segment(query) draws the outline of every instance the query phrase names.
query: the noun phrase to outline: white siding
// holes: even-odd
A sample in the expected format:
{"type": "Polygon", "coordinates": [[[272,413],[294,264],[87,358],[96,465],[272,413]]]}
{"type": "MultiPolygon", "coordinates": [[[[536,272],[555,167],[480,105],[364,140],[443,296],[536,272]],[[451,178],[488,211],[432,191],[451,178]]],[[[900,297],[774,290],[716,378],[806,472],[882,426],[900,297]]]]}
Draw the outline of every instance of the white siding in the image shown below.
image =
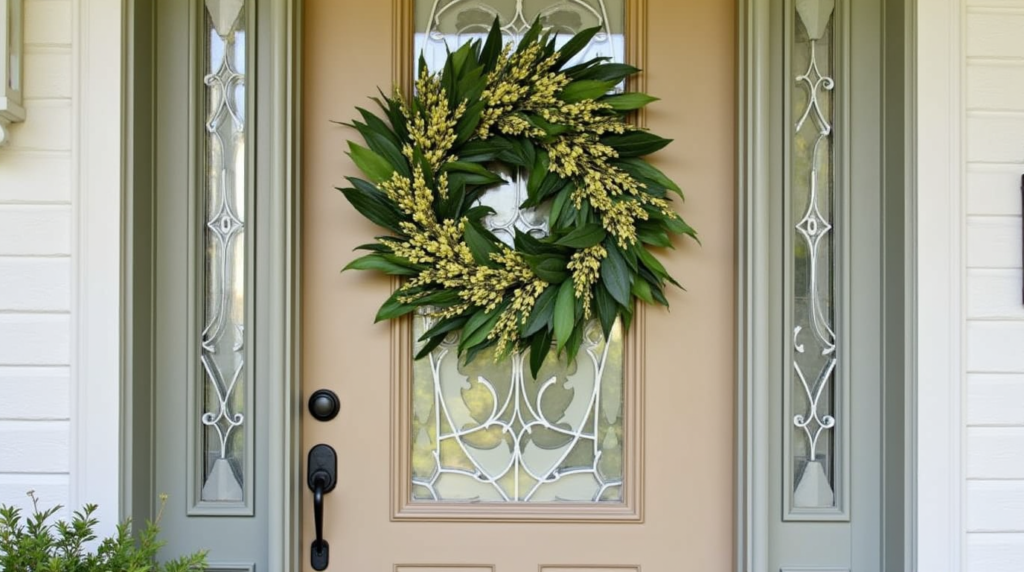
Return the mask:
{"type": "Polygon", "coordinates": [[[9,146],[0,149],[0,503],[30,507],[26,491],[34,490],[43,507],[70,503],[70,430],[73,224],[72,185],[73,102],[72,97],[72,4],[70,0],[25,0],[25,102],[27,121],[12,126],[9,146]]]}
{"type": "Polygon", "coordinates": [[[965,142],[966,270],[966,358],[967,379],[964,450],[966,553],[966,572],[1020,572],[1024,558],[1024,334],[1024,294],[1022,286],[1021,177],[1024,173],[1024,52],[1024,0],[967,0],[964,132],[965,142]]]}

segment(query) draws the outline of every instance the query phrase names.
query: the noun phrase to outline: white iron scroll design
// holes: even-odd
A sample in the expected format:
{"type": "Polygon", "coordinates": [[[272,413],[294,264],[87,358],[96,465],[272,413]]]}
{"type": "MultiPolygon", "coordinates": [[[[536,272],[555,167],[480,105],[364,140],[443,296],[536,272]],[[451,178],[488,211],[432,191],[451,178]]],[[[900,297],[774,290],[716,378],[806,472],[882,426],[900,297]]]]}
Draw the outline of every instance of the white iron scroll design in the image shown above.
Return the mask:
{"type": "MultiPolygon", "coordinates": [[[[806,70],[796,77],[796,84],[805,91],[807,99],[805,107],[795,123],[796,142],[805,141],[811,145],[809,165],[805,172],[799,164],[794,167],[794,177],[807,177],[809,188],[806,207],[795,229],[807,254],[806,269],[806,299],[809,306],[796,313],[797,319],[793,332],[793,364],[799,389],[806,398],[806,410],[793,416],[793,425],[803,433],[807,441],[807,465],[804,476],[813,471],[824,478],[819,457],[819,442],[824,435],[835,428],[837,421],[831,410],[829,385],[833,379],[837,363],[835,334],[832,323],[831,301],[833,296],[830,266],[834,256],[831,237],[833,228],[830,209],[823,214],[821,204],[832,200],[831,169],[821,167],[829,165],[833,128],[825,102],[835,85],[834,79],[820,70],[817,49],[819,38],[812,34],[809,39],[809,61],[806,70]],[[812,357],[807,354],[808,347],[818,356],[812,357]],[[810,334],[809,340],[801,337],[810,334]]],[[[803,496],[799,486],[797,503],[806,502],[811,506],[832,505],[831,485],[821,482],[813,487],[826,490],[823,497],[809,491],[803,496]]]]}
{"type": "Polygon", "coordinates": [[[246,418],[237,399],[245,380],[245,294],[244,290],[245,262],[245,73],[245,32],[236,28],[245,20],[242,1],[234,0],[229,2],[207,2],[211,20],[209,29],[209,69],[204,79],[208,104],[205,128],[207,145],[205,254],[206,258],[206,300],[205,321],[201,342],[201,361],[205,375],[205,406],[200,420],[216,441],[204,441],[204,483],[202,499],[206,501],[242,501],[241,477],[231,466],[233,435],[244,423],[246,418]]]}

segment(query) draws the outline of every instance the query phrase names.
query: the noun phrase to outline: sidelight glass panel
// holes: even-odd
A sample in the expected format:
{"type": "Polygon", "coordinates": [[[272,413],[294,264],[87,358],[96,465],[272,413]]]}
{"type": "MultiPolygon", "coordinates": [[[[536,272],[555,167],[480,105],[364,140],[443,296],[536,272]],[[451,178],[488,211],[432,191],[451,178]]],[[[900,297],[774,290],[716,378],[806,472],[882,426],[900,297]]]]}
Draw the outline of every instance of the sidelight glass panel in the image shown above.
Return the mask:
{"type": "Polygon", "coordinates": [[[202,366],[202,478],[201,501],[240,502],[244,500],[246,437],[247,350],[246,339],[246,278],[247,274],[246,239],[247,156],[246,151],[246,8],[244,0],[207,0],[205,4],[204,97],[204,128],[205,166],[202,181],[203,191],[204,299],[200,354],[202,366]]]}
{"type": "Polygon", "coordinates": [[[798,508],[830,508],[836,506],[836,450],[835,427],[842,421],[836,418],[836,372],[837,360],[834,305],[836,298],[836,247],[834,238],[835,188],[833,113],[834,109],[833,46],[834,0],[796,0],[794,34],[791,49],[791,68],[796,75],[791,97],[794,126],[791,141],[790,209],[794,226],[792,230],[792,368],[792,419],[793,507],[798,508]]]}
{"type": "MultiPolygon", "coordinates": [[[[469,365],[456,357],[458,340],[454,335],[413,366],[412,441],[412,501],[621,503],[623,499],[623,471],[624,342],[620,324],[606,341],[597,322],[589,325],[583,346],[574,364],[550,354],[536,379],[529,373],[529,352],[516,354],[497,364],[491,351],[482,352],[469,365]]],[[[415,46],[417,57],[422,52],[431,72],[442,68],[447,53],[467,41],[485,37],[497,15],[508,41],[517,41],[537,17],[564,42],[577,31],[599,25],[604,28],[577,59],[604,56],[623,63],[625,0],[423,0],[415,2],[416,23],[415,46]]],[[[496,210],[484,223],[500,239],[511,245],[517,229],[540,237],[547,234],[547,207],[519,209],[526,195],[524,173],[494,168],[507,182],[483,194],[478,201],[496,210]]],[[[414,317],[413,337],[414,341],[431,326],[431,318],[422,314],[414,317]]]]}

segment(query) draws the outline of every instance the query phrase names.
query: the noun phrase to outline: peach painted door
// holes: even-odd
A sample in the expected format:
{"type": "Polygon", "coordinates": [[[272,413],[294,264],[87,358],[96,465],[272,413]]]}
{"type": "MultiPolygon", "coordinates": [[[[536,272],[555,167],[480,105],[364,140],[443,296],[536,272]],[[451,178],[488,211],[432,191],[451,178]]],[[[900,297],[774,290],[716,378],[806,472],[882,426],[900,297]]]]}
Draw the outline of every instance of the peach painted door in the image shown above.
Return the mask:
{"type": "MultiPolygon", "coordinates": [[[[305,397],[322,388],[337,394],[341,413],[327,422],[304,413],[303,451],[324,444],[337,453],[337,485],[324,497],[323,536],[329,544],[329,570],[356,572],[627,572],[725,571],[732,568],[734,515],[735,115],[735,3],[713,0],[305,0],[302,33],[302,380],[305,397]],[[629,334],[614,333],[609,341],[592,331],[576,364],[550,363],[536,381],[521,369],[482,358],[462,365],[443,346],[422,361],[411,360],[411,342],[419,318],[396,324],[374,323],[374,313],[393,288],[388,278],[339,270],[357,255],[351,250],[382,232],[355,212],[338,191],[357,170],[343,151],[356,132],[331,121],[349,121],[379,88],[388,91],[412,73],[413,52],[424,49],[430,61],[443,53],[443,41],[453,42],[499,15],[513,38],[519,22],[538,16],[561,30],[602,25],[591,51],[643,67],[639,87],[660,98],[641,119],[651,130],[675,141],[651,160],[685,188],[688,202],[677,207],[701,235],[703,246],[681,241],[661,259],[688,290],[668,292],[671,309],[640,310],[629,334]]],[[[307,570],[315,534],[312,492],[304,488],[302,546],[307,570]]],[[[492,201],[515,205],[516,180],[513,175],[492,201]]],[[[514,224],[530,224],[513,211],[514,224]]]]}

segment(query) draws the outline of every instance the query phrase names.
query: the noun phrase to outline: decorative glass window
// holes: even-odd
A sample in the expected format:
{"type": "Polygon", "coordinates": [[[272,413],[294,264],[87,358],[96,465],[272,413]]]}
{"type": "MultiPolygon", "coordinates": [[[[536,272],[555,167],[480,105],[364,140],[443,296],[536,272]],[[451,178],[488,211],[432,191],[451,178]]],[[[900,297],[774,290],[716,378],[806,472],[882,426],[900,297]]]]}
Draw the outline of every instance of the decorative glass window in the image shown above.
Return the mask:
{"type": "Polygon", "coordinates": [[[201,376],[201,450],[199,466],[201,487],[197,500],[203,503],[245,503],[251,472],[249,454],[251,434],[247,426],[249,384],[247,316],[250,303],[247,288],[249,269],[246,226],[249,188],[248,177],[246,82],[248,18],[246,0],[206,0],[204,13],[203,70],[203,170],[200,175],[203,258],[200,346],[201,376]]]}
{"type": "Polygon", "coordinates": [[[793,129],[789,147],[788,201],[793,224],[791,238],[790,316],[792,327],[792,372],[790,394],[791,419],[790,450],[792,458],[791,509],[832,509],[837,507],[837,451],[836,428],[843,420],[838,418],[837,363],[836,313],[837,249],[834,233],[837,206],[834,131],[834,0],[796,0],[789,62],[795,76],[791,91],[791,114],[793,129]]]}
{"type": "MultiPolygon", "coordinates": [[[[623,503],[624,407],[624,344],[620,324],[606,341],[596,321],[590,328],[575,364],[549,355],[536,379],[529,373],[528,354],[516,354],[497,364],[492,353],[483,351],[469,364],[456,358],[458,338],[453,336],[413,366],[411,422],[412,502],[566,502],[623,503]]],[[[604,29],[576,59],[604,56],[623,63],[625,0],[441,0],[415,2],[415,54],[422,53],[430,71],[441,69],[448,52],[473,39],[485,38],[497,16],[507,41],[518,41],[537,17],[564,42],[579,30],[600,25],[604,29]]],[[[518,208],[526,197],[526,180],[521,172],[499,171],[507,183],[484,194],[479,201],[497,211],[485,219],[485,225],[500,239],[511,245],[517,230],[539,236],[547,234],[547,210],[518,208]]],[[[431,326],[427,315],[413,317],[414,341],[431,326]]]]}

